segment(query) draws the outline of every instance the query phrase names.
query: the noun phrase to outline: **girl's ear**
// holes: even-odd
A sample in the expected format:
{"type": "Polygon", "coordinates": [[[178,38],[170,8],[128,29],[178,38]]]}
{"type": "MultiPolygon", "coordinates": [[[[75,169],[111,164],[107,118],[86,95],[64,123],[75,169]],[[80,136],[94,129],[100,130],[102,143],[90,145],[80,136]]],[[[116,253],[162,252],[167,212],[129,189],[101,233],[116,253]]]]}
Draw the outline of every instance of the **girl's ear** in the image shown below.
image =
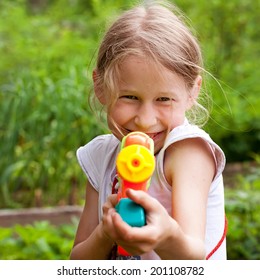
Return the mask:
{"type": "Polygon", "coordinates": [[[94,71],[93,69],[92,78],[94,86],[94,91],[96,96],[101,104],[104,105],[106,104],[106,99],[104,94],[103,89],[101,89],[99,84],[98,83],[98,74],[96,68],[94,71]]]}
{"type": "Polygon", "coordinates": [[[193,106],[197,99],[200,92],[202,81],[202,77],[200,76],[199,75],[196,79],[194,84],[192,88],[190,93],[189,100],[188,109],[189,109],[193,106]]]}

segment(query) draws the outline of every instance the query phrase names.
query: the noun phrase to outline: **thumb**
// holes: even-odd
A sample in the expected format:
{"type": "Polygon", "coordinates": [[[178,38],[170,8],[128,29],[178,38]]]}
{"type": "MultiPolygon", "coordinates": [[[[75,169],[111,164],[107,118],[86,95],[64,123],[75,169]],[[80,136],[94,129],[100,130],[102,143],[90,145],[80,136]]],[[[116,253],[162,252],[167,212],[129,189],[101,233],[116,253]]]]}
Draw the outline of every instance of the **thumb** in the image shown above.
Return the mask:
{"type": "Polygon", "coordinates": [[[146,211],[146,212],[154,210],[158,207],[159,202],[144,191],[137,191],[132,189],[128,189],[126,192],[127,196],[136,203],[142,206],[146,211]]]}

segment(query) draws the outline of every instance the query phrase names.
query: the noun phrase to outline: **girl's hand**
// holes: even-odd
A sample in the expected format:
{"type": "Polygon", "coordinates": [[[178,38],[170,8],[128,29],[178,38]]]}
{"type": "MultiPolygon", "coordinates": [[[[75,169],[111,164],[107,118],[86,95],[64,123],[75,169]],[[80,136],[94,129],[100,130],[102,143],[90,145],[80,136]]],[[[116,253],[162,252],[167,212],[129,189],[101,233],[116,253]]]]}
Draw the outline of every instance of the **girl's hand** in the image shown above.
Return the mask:
{"type": "Polygon", "coordinates": [[[103,213],[102,222],[103,232],[108,238],[113,240],[115,243],[116,235],[115,230],[112,218],[116,213],[115,207],[118,202],[117,195],[118,194],[113,194],[109,196],[108,196],[107,200],[104,204],[102,208],[103,209],[103,213]]]}
{"type": "Polygon", "coordinates": [[[163,206],[155,199],[150,196],[146,193],[141,191],[136,191],[129,189],[127,192],[128,197],[138,204],[139,204],[145,209],[146,215],[146,223],[148,224],[140,228],[136,227],[132,227],[125,223],[120,216],[115,210],[114,208],[117,202],[116,200],[116,196],[110,196],[104,205],[103,210],[104,213],[103,218],[103,225],[104,233],[112,239],[119,245],[121,246],[132,255],[139,255],[154,250],[167,242],[168,237],[173,235],[173,224],[176,229],[179,228],[177,224],[169,215],[163,206]]]}

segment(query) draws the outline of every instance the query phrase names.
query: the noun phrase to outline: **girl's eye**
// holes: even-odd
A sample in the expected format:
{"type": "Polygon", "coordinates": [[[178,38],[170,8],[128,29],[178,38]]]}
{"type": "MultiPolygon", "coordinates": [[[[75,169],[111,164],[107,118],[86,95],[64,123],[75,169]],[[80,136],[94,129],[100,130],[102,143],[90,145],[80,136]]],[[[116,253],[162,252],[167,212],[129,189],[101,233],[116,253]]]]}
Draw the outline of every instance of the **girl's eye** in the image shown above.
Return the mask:
{"type": "Polygon", "coordinates": [[[121,96],[120,98],[124,98],[132,100],[136,100],[139,99],[135,96],[131,95],[123,95],[125,96],[121,96]]]}
{"type": "Polygon", "coordinates": [[[164,102],[168,102],[172,100],[171,98],[167,97],[162,97],[158,98],[158,101],[164,102]]]}

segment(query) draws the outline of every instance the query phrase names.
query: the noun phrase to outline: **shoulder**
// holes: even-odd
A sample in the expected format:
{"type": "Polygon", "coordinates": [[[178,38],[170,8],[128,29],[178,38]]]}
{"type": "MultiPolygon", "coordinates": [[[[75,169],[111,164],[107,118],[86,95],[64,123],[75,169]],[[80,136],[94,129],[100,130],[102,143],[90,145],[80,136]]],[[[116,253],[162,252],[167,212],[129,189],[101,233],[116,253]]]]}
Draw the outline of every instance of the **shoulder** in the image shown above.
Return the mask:
{"type": "Polygon", "coordinates": [[[96,137],[86,144],[85,145],[80,147],[79,149],[88,149],[89,147],[94,148],[105,148],[105,147],[117,145],[119,142],[119,140],[112,134],[104,134],[106,135],[101,135],[96,137]]]}
{"type": "MultiPolygon", "coordinates": [[[[195,125],[192,125],[186,122],[182,125],[177,127],[170,132],[166,140],[163,148],[158,155],[158,161],[161,162],[161,165],[165,163],[164,161],[165,157],[172,157],[174,153],[174,158],[176,158],[179,154],[180,149],[182,155],[186,152],[189,159],[197,157],[197,161],[199,158],[199,156],[205,156],[213,160],[215,164],[215,179],[221,175],[224,169],[226,161],[224,153],[220,147],[213,141],[209,134],[202,129],[195,125]]],[[[179,160],[184,160],[185,158],[181,159],[179,160]]]]}
{"type": "Polygon", "coordinates": [[[207,177],[210,177],[212,182],[214,176],[216,173],[216,167],[214,158],[210,146],[201,138],[197,137],[195,138],[191,138],[179,140],[168,147],[165,152],[164,161],[164,169],[165,177],[171,186],[173,177],[180,176],[187,176],[188,173],[192,177],[206,173],[208,174],[207,177]]]}
{"type": "Polygon", "coordinates": [[[100,177],[101,173],[113,166],[115,158],[119,148],[120,144],[119,140],[111,134],[106,135],[102,135],[95,138],[91,141],[85,145],[80,147],[77,151],[76,155],[79,163],[84,172],[87,174],[88,178],[100,177]]]}
{"type": "Polygon", "coordinates": [[[119,143],[118,139],[111,134],[106,134],[108,135],[104,135],[98,136],[85,145],[80,147],[77,151],[77,157],[80,158],[86,156],[86,154],[95,154],[96,156],[102,154],[104,154],[112,149],[116,147],[117,148],[119,144],[119,143]]]}
{"type": "Polygon", "coordinates": [[[221,177],[223,171],[225,167],[226,160],[224,152],[222,150],[212,139],[204,130],[195,125],[191,125],[186,121],[184,124],[177,127],[172,130],[165,141],[164,147],[161,150],[156,157],[157,163],[157,167],[158,171],[162,176],[163,182],[167,184],[167,180],[165,180],[165,171],[167,168],[165,160],[167,156],[167,164],[170,160],[174,160],[174,165],[177,159],[179,162],[179,166],[187,160],[187,164],[193,158],[199,162],[199,156],[204,156],[211,159],[213,157],[215,165],[215,172],[214,181],[221,177]],[[181,155],[180,159],[177,158],[181,155]],[[186,154],[184,157],[184,153],[186,154]]]}
{"type": "Polygon", "coordinates": [[[202,129],[195,125],[193,125],[187,122],[184,123],[184,124],[177,127],[170,131],[170,132],[167,138],[166,144],[167,146],[167,142],[171,143],[172,142],[176,142],[180,140],[194,138],[201,138],[209,142],[210,141],[212,141],[213,142],[211,138],[208,133],[207,133],[202,129]]]}

